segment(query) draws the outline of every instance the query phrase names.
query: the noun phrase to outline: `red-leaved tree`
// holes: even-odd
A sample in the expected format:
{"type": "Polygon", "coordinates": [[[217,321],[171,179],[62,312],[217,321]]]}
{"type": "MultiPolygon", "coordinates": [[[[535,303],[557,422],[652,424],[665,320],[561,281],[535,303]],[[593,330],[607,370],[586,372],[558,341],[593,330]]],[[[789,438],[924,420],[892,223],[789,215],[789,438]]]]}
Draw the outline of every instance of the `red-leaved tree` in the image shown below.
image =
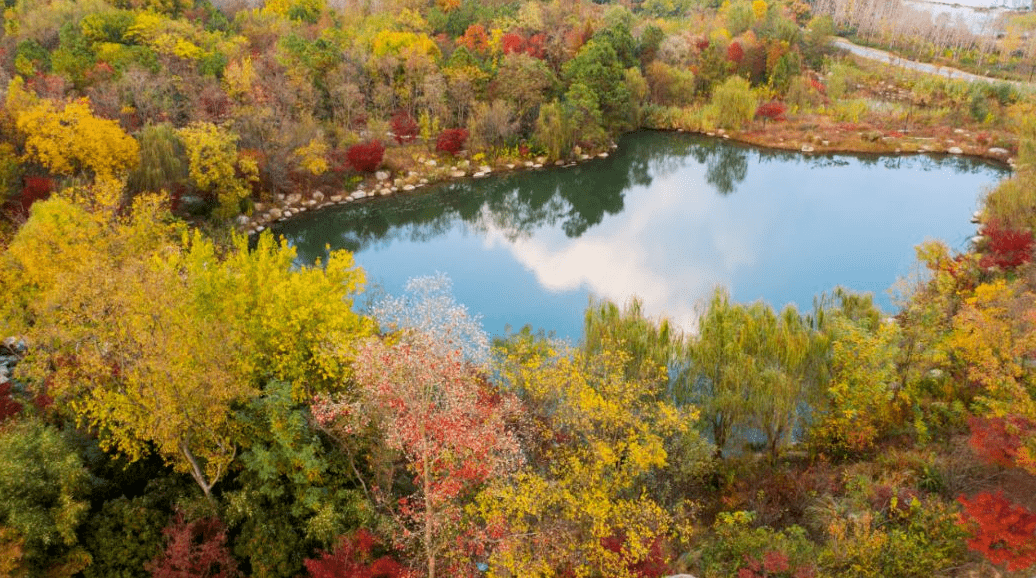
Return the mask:
{"type": "Polygon", "coordinates": [[[183,512],[179,511],[170,525],[163,530],[166,540],[166,546],[163,552],[149,563],[146,568],[154,578],[232,578],[240,575],[237,567],[237,563],[227,548],[226,528],[218,519],[211,517],[187,522],[183,512]]]}
{"type": "Polygon", "coordinates": [[[957,499],[965,507],[961,517],[961,523],[970,530],[972,537],[967,541],[970,548],[981,553],[994,564],[1005,564],[1009,571],[1022,570],[1036,565],[1036,514],[1021,506],[1012,504],[1001,494],[979,493],[971,501],[962,496],[957,499]]]}
{"type": "Polygon", "coordinates": [[[489,35],[481,24],[472,24],[466,29],[465,34],[457,38],[456,43],[459,46],[463,46],[474,52],[485,52],[489,49],[490,43],[489,35]]]}
{"type": "Polygon", "coordinates": [[[435,578],[441,560],[447,569],[439,575],[461,576],[470,569],[464,556],[478,545],[465,543],[464,536],[471,534],[471,526],[464,519],[464,503],[487,480],[506,475],[522,463],[518,440],[506,425],[508,417],[518,412],[518,399],[495,391],[476,368],[466,361],[459,349],[444,350],[440,343],[416,331],[407,331],[393,345],[379,339],[368,340],[356,353],[354,378],[359,388],[359,398],[318,398],[311,409],[318,424],[331,432],[346,432],[345,438],[354,432],[370,430],[372,420],[387,446],[401,454],[409,471],[414,493],[404,496],[387,495],[389,487],[382,488],[375,497],[399,524],[398,545],[415,547],[426,577],[435,578]]]}
{"type": "Polygon", "coordinates": [[[382,162],[384,156],[385,148],[383,144],[379,141],[369,141],[350,146],[346,154],[349,165],[355,170],[361,172],[374,172],[382,162]]]}
{"type": "Polygon", "coordinates": [[[783,103],[778,101],[770,101],[759,105],[755,113],[756,118],[761,118],[764,122],[764,126],[767,120],[771,120],[776,121],[781,120],[785,120],[785,115],[788,107],[783,103]]]}
{"type": "Polygon", "coordinates": [[[727,60],[737,65],[740,65],[744,58],[744,50],[739,42],[734,41],[728,46],[727,53],[727,60]]]}
{"type": "Polygon", "coordinates": [[[504,54],[521,53],[525,53],[526,49],[526,39],[520,34],[513,32],[505,33],[501,38],[501,47],[504,54]]]}
{"type": "Polygon", "coordinates": [[[389,556],[383,556],[373,559],[372,551],[380,541],[366,529],[362,528],[351,536],[343,536],[337,548],[332,552],[323,552],[318,559],[308,559],[303,562],[312,578],[401,578],[406,575],[404,567],[389,556]]]}
{"type": "Polygon", "coordinates": [[[410,114],[405,111],[399,111],[391,118],[391,129],[398,144],[413,142],[419,134],[419,126],[416,120],[410,114]]]}
{"type": "Polygon", "coordinates": [[[986,224],[982,229],[981,234],[988,239],[988,247],[980,262],[980,266],[987,269],[995,266],[1008,271],[1032,260],[1033,240],[1033,234],[1027,230],[1009,228],[994,220],[986,224]]]}
{"type": "Polygon", "coordinates": [[[436,146],[436,150],[448,153],[454,156],[462,150],[468,137],[468,132],[466,129],[458,128],[456,129],[447,129],[441,132],[437,139],[436,146]]]}

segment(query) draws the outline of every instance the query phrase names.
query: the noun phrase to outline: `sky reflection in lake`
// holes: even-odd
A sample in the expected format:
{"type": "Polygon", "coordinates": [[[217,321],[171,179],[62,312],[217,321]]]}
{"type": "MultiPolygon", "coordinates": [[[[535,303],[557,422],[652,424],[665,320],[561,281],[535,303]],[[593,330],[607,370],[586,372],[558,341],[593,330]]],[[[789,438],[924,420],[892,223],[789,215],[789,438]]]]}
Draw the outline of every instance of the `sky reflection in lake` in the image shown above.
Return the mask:
{"type": "Polygon", "coordinates": [[[527,323],[572,339],[580,337],[583,312],[590,294],[620,302],[638,294],[651,315],[667,315],[687,327],[692,327],[696,309],[718,284],[727,287],[738,302],[761,299],[778,308],[791,301],[807,310],[816,294],[839,285],[873,293],[886,311],[893,307],[885,289],[912,270],[915,245],[928,238],[940,238],[960,249],[974,230],[968,220],[983,190],[1007,174],[1002,168],[957,157],[831,157],[756,150],[721,141],[670,133],[640,133],[624,138],[614,156],[567,169],[521,173],[444,186],[437,191],[392,198],[314,214],[288,223],[280,230],[299,250],[300,260],[308,262],[324,254],[324,244],[355,251],[370,280],[397,294],[408,277],[444,271],[453,279],[457,300],[483,316],[487,331],[495,335],[527,323]]]}

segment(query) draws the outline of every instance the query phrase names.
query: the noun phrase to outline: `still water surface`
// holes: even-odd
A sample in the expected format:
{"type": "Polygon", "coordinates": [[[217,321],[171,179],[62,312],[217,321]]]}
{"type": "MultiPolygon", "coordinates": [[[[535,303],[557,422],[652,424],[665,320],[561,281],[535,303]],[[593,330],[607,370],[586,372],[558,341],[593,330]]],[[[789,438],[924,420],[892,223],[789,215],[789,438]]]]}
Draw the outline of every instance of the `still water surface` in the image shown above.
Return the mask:
{"type": "Polygon", "coordinates": [[[582,316],[590,294],[620,303],[637,294],[651,315],[666,315],[690,329],[698,306],[720,284],[739,302],[763,299],[777,309],[790,302],[808,310],[815,295],[839,285],[873,293],[883,310],[893,310],[887,288],[914,269],[914,246],[928,238],[938,238],[961,250],[975,230],[969,221],[982,193],[1008,173],[1003,167],[958,157],[810,155],[754,149],[720,140],[675,133],[640,132],[621,139],[614,155],[568,168],[522,172],[457,183],[305,215],[285,223],[278,231],[297,247],[300,261],[310,263],[325,254],[325,245],[352,250],[373,285],[397,295],[408,278],[442,271],[452,277],[457,300],[482,316],[486,330],[495,336],[526,324],[576,340],[581,336],[582,316]]]}

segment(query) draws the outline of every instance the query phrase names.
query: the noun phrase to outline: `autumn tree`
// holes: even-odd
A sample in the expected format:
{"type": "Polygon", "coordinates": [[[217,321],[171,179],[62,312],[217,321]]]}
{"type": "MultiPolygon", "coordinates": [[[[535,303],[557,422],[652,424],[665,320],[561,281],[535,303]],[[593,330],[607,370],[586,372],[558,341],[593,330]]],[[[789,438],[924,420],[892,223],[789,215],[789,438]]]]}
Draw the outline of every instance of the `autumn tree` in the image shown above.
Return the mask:
{"type": "Polygon", "coordinates": [[[398,562],[386,555],[374,558],[373,551],[378,542],[377,538],[366,529],[362,528],[350,536],[343,536],[333,552],[324,552],[317,558],[305,560],[305,567],[313,578],[401,578],[406,572],[398,562]]]}
{"type": "Polygon", "coordinates": [[[241,202],[251,194],[250,183],[258,179],[258,167],[254,160],[240,155],[237,149],[238,136],[224,128],[205,122],[197,122],[176,131],[186,148],[191,182],[201,191],[214,196],[218,202],[217,215],[226,218],[230,217],[241,211],[241,202]]]}
{"type": "Polygon", "coordinates": [[[490,576],[530,575],[547,576],[577,575],[638,576],[637,565],[650,558],[655,541],[668,533],[671,518],[644,490],[646,476],[667,464],[664,440],[694,423],[694,411],[680,411],[662,400],[665,384],[664,373],[645,374],[630,381],[625,374],[631,358],[618,347],[605,345],[592,354],[565,349],[527,334],[518,334],[505,344],[501,376],[507,389],[520,392],[533,418],[523,436],[528,465],[510,478],[497,479],[478,497],[479,511],[488,523],[493,536],[500,536],[489,558],[490,576]]]}
{"type": "Polygon", "coordinates": [[[240,575],[236,562],[227,547],[226,527],[216,518],[210,517],[187,521],[184,512],[179,511],[164,532],[167,541],[164,551],[145,566],[154,578],[234,578],[240,575]]]}
{"type": "Polygon", "coordinates": [[[350,430],[365,429],[364,421],[373,421],[388,447],[399,451],[410,474],[414,493],[400,497],[388,493],[388,488],[377,490],[376,498],[396,519],[400,528],[396,539],[412,547],[427,576],[459,574],[468,564],[463,539],[470,522],[465,520],[463,502],[487,481],[505,476],[522,462],[516,439],[506,426],[506,419],[518,409],[512,396],[495,391],[475,367],[467,363],[459,349],[443,350],[440,344],[418,332],[404,332],[394,344],[374,338],[361,346],[356,359],[354,378],[360,389],[358,400],[350,403],[346,396],[319,400],[313,412],[325,427],[344,427],[334,422],[348,419],[359,423],[347,426],[350,430]]]}
{"type": "MultiPolygon", "coordinates": [[[[100,179],[111,179],[123,176],[137,164],[139,148],[136,141],[119,127],[117,122],[100,118],[93,114],[87,101],[83,99],[61,105],[49,100],[41,100],[27,107],[14,109],[15,127],[24,137],[27,157],[59,175],[72,176],[82,174],[100,179]]],[[[13,87],[12,92],[20,89],[13,87]]]]}
{"type": "MultiPolygon", "coordinates": [[[[372,326],[351,311],[351,295],[363,280],[347,253],[333,253],[324,266],[296,269],[293,250],[266,237],[249,251],[247,238],[239,237],[218,256],[214,243],[198,234],[184,235],[183,225],[171,219],[157,196],[141,195],[127,215],[99,208],[91,209],[62,196],[39,204],[13,241],[5,257],[6,321],[39,346],[32,349],[17,369],[37,388],[43,388],[84,423],[99,427],[102,446],[135,460],[154,450],[179,471],[190,474],[207,496],[227,471],[238,450],[235,440],[238,426],[230,410],[256,394],[256,386],[271,378],[291,383],[293,396],[302,399],[344,378],[354,336],[370,332],[372,326]]],[[[104,196],[118,200],[122,191],[116,188],[104,196]]]]}

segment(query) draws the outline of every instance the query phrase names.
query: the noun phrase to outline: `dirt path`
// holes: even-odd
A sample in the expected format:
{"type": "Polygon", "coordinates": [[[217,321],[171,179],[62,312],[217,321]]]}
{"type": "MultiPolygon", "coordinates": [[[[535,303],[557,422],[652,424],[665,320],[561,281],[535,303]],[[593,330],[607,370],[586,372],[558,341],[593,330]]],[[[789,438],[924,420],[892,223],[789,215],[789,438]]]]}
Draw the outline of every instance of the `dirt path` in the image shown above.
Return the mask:
{"type": "Polygon", "coordinates": [[[1028,83],[1000,79],[973,74],[954,68],[909,60],[892,53],[881,50],[857,45],[843,38],[836,37],[832,39],[832,43],[836,46],[860,57],[887,63],[892,66],[896,66],[912,70],[943,76],[947,78],[964,80],[968,82],[980,81],[992,83],[1008,83],[1020,88],[1032,89],[1032,85],[1028,83]]]}

